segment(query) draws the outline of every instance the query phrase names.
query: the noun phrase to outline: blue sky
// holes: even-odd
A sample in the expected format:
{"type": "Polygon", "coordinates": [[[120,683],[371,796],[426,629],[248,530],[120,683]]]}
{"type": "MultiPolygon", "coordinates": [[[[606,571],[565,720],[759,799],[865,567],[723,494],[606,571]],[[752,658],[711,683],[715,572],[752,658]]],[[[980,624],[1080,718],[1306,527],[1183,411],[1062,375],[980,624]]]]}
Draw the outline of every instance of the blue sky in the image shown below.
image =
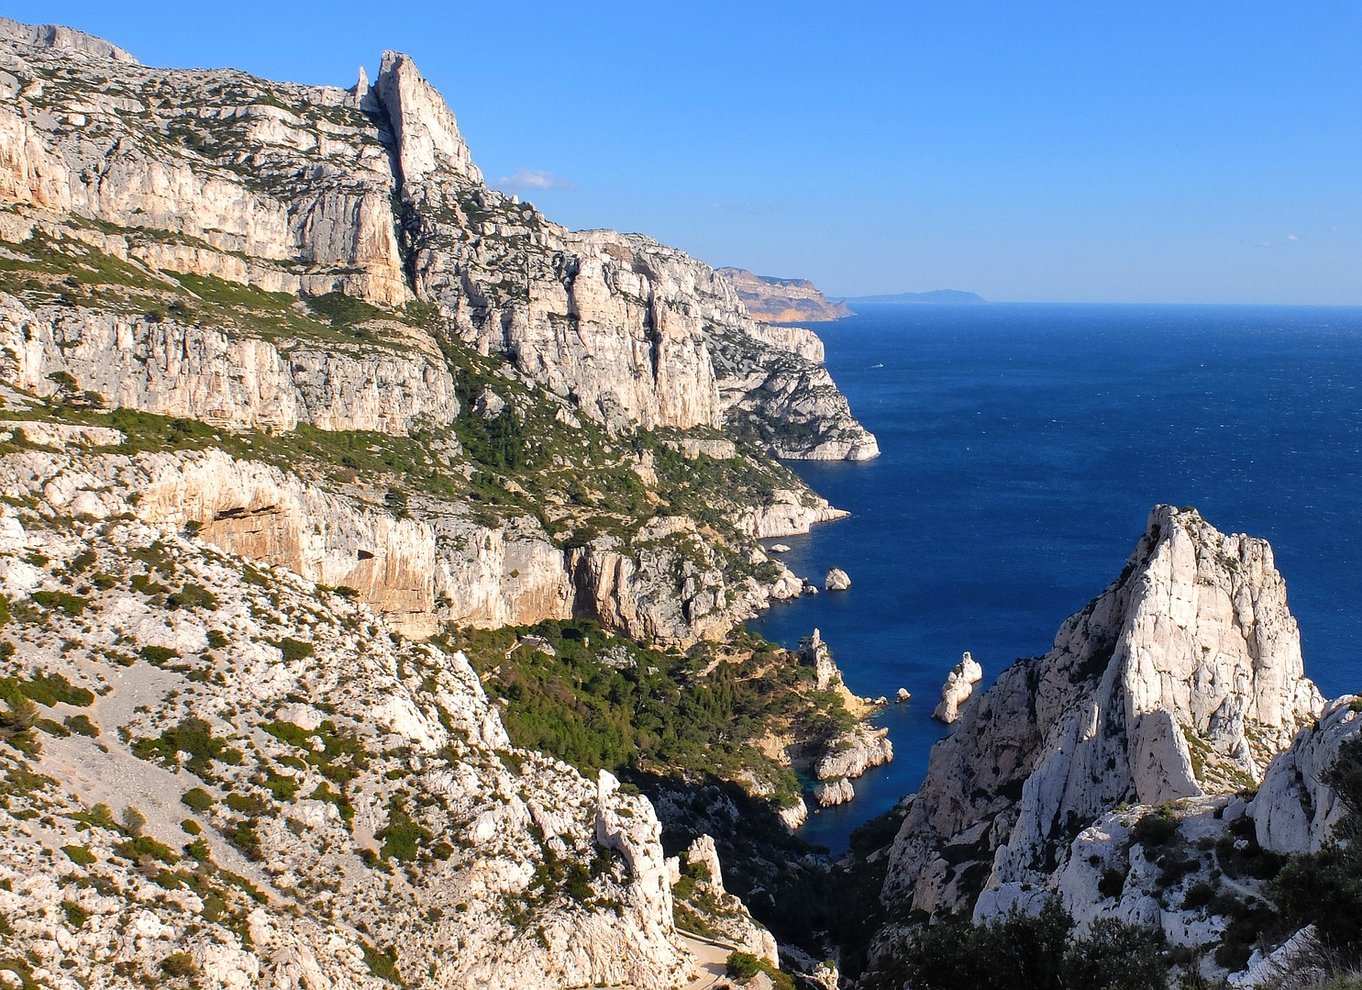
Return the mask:
{"type": "Polygon", "coordinates": [[[406,50],[447,97],[488,180],[519,192],[561,223],[642,231],[715,264],[813,279],[832,294],[963,288],[1000,300],[1319,303],[1362,304],[1362,4],[1321,2],[977,3],[634,2],[262,3],[186,4],[41,0],[5,3],[0,12],[20,20],[63,22],[109,38],[152,65],[234,66],[271,78],[349,85],[361,62],[373,72],[383,48],[406,50]]]}

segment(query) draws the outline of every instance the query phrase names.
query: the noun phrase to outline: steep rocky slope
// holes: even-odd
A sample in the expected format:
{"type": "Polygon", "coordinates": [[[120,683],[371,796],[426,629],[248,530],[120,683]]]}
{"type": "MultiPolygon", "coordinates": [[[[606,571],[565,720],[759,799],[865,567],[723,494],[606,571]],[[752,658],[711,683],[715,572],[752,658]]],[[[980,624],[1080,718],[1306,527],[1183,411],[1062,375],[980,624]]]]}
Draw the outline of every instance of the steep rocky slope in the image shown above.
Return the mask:
{"type": "Polygon", "coordinates": [[[1062,626],[1048,655],[1018,662],[965,708],[953,732],[934,748],[923,788],[909,800],[888,857],[881,897],[892,919],[877,939],[879,966],[890,965],[911,921],[966,909],[980,922],[1017,907],[1035,912],[1054,894],[1081,925],[1103,916],[1162,929],[1171,944],[1208,952],[1205,965],[1234,970],[1245,963],[1267,898],[1263,884],[1276,867],[1267,850],[1303,849],[1319,843],[1334,812],[1318,773],[1355,721],[1353,706],[1336,702],[1318,724],[1324,702],[1303,673],[1298,633],[1270,547],[1263,540],[1219,533],[1193,510],[1160,506],[1118,581],[1062,626]],[[1252,806],[1234,794],[1264,785],[1252,806]]]}
{"type": "Polygon", "coordinates": [[[6,505],[0,508],[0,572],[5,606],[0,638],[7,666],[0,866],[8,954],[44,986],[140,986],[152,978],[194,977],[197,986],[285,985],[381,986],[379,977],[418,976],[428,986],[672,985],[685,976],[686,958],[672,932],[669,882],[651,806],[537,754],[514,750],[463,656],[396,638],[369,608],[281,569],[257,569],[198,540],[138,521],[126,487],[67,503],[50,459],[31,451],[6,454],[6,505]]]}
{"type": "Polygon", "coordinates": [[[786,323],[831,321],[852,315],[852,310],[843,302],[830,302],[812,282],[805,279],[791,279],[757,275],[744,269],[725,267],[716,271],[731,282],[748,312],[758,321],[769,323],[786,323]]]}
{"type": "MultiPolygon", "coordinates": [[[[190,985],[675,986],[691,977],[691,959],[674,927],[673,882],[694,917],[770,958],[773,940],[721,886],[666,862],[653,806],[614,780],[514,746],[465,656],[447,645],[480,629],[582,621],[676,660],[803,583],[755,542],[841,516],[773,457],[864,457],[878,452],[828,375],[812,332],[754,324],[729,284],[703,264],[637,235],[568,231],[485,186],[448,108],[405,56],[386,54],[376,78],[347,90],[268,82],[229,70],[159,70],[80,32],[0,21],[0,702],[0,894],[5,924],[0,979],[56,986],[190,985]]],[[[810,714],[829,707],[792,662],[779,672],[810,714]]],[[[753,777],[754,802],[773,818],[777,789],[753,777]]],[[[725,664],[687,673],[687,683],[736,679],[725,664]]]]}

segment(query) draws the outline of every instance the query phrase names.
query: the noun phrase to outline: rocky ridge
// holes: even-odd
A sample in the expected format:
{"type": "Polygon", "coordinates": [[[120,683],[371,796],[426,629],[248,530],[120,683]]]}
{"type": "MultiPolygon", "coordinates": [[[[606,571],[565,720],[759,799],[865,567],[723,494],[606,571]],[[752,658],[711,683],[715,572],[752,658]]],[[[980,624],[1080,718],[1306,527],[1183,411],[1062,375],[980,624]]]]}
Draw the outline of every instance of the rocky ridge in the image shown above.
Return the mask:
{"type": "MultiPolygon", "coordinates": [[[[755,543],[842,516],[771,457],[866,458],[878,452],[822,365],[822,345],[809,330],[755,324],[728,283],[703,264],[637,235],[568,231],[486,186],[446,104],[405,56],[387,52],[376,77],[347,89],[268,82],[229,70],[160,70],[77,31],[0,23],[0,460],[5,492],[3,587],[6,703],[0,753],[6,764],[5,849],[39,847],[0,864],[30,881],[6,905],[37,978],[57,984],[370,985],[423,973],[431,986],[677,985],[690,975],[653,808],[604,774],[591,781],[555,759],[514,747],[461,652],[415,640],[445,629],[591,619],[607,630],[671,651],[714,637],[804,583],[755,543]],[[179,891],[186,920],[167,914],[160,891],[179,891]],[[35,724],[15,690],[44,698],[35,724]]],[[[774,943],[717,880],[701,904],[768,959],[774,943]]]]}

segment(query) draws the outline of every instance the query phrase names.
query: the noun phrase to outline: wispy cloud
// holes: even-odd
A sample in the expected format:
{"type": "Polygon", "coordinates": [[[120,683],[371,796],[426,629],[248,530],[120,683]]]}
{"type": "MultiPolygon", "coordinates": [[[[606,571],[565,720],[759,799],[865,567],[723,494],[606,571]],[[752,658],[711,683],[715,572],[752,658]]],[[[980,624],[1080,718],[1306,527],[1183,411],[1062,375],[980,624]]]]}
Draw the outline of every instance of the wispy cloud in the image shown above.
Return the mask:
{"type": "Polygon", "coordinates": [[[566,178],[545,170],[522,168],[509,175],[499,178],[496,182],[496,186],[504,191],[515,193],[549,190],[563,190],[576,188],[576,183],[566,178]]]}

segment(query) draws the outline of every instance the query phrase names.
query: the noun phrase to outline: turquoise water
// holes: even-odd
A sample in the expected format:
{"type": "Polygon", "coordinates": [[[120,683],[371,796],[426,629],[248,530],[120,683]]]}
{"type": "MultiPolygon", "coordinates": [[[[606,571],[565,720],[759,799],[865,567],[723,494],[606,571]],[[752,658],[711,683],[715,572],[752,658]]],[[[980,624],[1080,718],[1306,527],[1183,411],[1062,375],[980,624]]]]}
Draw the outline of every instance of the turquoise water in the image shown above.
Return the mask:
{"type": "Polygon", "coordinates": [[[884,455],[873,463],[791,463],[818,492],[854,516],[785,541],[793,570],[819,581],[830,565],[848,570],[853,588],[777,606],[750,626],[786,646],[819,626],[855,693],[879,697],[905,686],[915,697],[879,716],[895,743],[896,762],[857,781],[855,802],[814,815],[802,833],[812,841],[842,850],[852,829],[919,787],[929,748],[944,730],[929,718],[945,675],[966,649],[984,666],[987,683],[1016,658],[1045,653],[1059,624],[1117,577],[1154,503],[1194,504],[1221,530],[1261,535],[1272,542],[1301,628],[1306,669],[1329,697],[1362,686],[1362,308],[1013,305],[985,306],[863,306],[859,316],[816,328],[827,344],[829,367],[860,419],[878,436],[884,455]]]}

